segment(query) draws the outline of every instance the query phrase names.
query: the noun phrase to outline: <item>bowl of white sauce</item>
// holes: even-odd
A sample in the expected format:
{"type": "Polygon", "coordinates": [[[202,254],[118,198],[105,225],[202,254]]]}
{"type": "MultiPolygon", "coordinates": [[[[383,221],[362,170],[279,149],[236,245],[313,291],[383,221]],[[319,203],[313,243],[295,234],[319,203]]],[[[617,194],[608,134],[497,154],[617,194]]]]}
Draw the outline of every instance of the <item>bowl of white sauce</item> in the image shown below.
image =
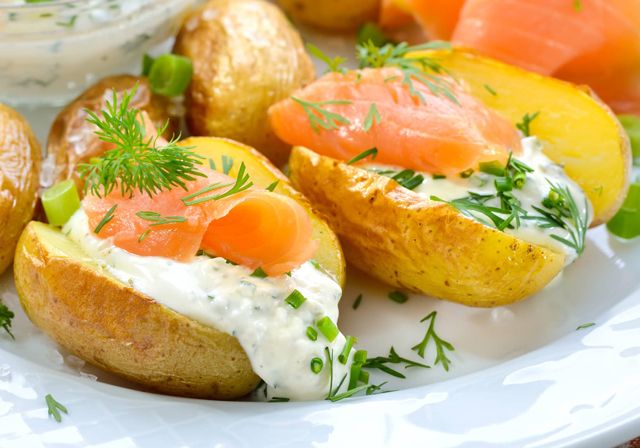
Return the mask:
{"type": "Polygon", "coordinates": [[[177,31],[187,9],[196,4],[199,0],[0,0],[0,102],[16,106],[33,105],[64,105],[100,78],[110,75],[131,72],[139,67],[143,54],[168,42],[177,31]]]}

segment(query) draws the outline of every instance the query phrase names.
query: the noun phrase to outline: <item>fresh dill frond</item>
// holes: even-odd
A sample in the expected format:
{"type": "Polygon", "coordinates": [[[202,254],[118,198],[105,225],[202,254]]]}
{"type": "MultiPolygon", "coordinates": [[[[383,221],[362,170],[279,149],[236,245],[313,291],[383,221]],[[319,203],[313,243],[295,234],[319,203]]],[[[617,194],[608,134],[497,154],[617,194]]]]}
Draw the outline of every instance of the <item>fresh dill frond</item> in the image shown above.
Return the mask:
{"type": "Polygon", "coordinates": [[[250,181],[250,176],[246,171],[246,167],[243,161],[238,171],[235,183],[215,183],[187,196],[181,198],[182,202],[187,206],[191,206],[213,200],[220,200],[247,190],[253,186],[253,182],[250,181]],[[225,192],[219,194],[197,198],[197,197],[214,190],[221,188],[231,186],[231,188],[225,192]]]}
{"type": "Polygon", "coordinates": [[[147,237],[151,230],[151,227],[159,226],[168,224],[172,224],[185,222],[188,220],[183,216],[163,216],[157,212],[151,211],[141,211],[136,213],[136,216],[144,220],[152,222],[147,230],[146,230],[139,236],[138,241],[141,242],[147,237]]]}
{"type": "Polygon", "coordinates": [[[370,148],[357,155],[351,159],[347,162],[347,165],[351,165],[356,163],[364,159],[369,157],[373,160],[375,160],[376,156],[377,156],[378,152],[377,148],[370,148]]]}
{"type": "Polygon", "coordinates": [[[113,219],[115,211],[118,206],[117,204],[114,204],[105,214],[101,220],[95,228],[94,231],[95,234],[99,234],[103,227],[106,225],[113,219]]]}
{"type": "Polygon", "coordinates": [[[449,367],[452,361],[446,356],[446,351],[453,351],[455,350],[452,344],[438,336],[435,330],[435,323],[437,315],[437,311],[433,311],[422,319],[420,322],[424,322],[429,321],[429,325],[422,341],[411,349],[416,351],[420,357],[424,358],[426,349],[428,344],[431,339],[434,343],[436,348],[436,357],[434,363],[436,365],[441,364],[446,371],[449,371],[449,367]]]}
{"type": "Polygon", "coordinates": [[[56,400],[54,398],[50,393],[45,396],[45,402],[48,408],[48,415],[53,417],[56,422],[61,423],[62,419],[62,415],[59,413],[62,412],[68,414],[68,409],[56,400]]]}
{"type": "Polygon", "coordinates": [[[380,124],[381,119],[376,103],[372,103],[365,118],[363,129],[365,132],[369,132],[373,125],[374,124],[380,124]]]}
{"type": "Polygon", "coordinates": [[[525,137],[530,137],[531,133],[530,127],[532,122],[540,115],[539,111],[532,114],[527,113],[523,116],[522,121],[516,124],[516,128],[522,132],[525,137]]]}
{"type": "Polygon", "coordinates": [[[12,324],[12,320],[16,315],[4,304],[0,303],[0,328],[4,329],[7,334],[12,338],[10,339],[16,340],[11,330],[12,324]]]}
{"type": "Polygon", "coordinates": [[[346,73],[347,69],[341,65],[346,62],[346,58],[341,56],[337,56],[333,58],[330,57],[319,48],[311,43],[307,43],[306,46],[308,52],[314,57],[325,63],[327,66],[325,73],[329,72],[346,73]]]}
{"type": "Polygon", "coordinates": [[[356,55],[361,68],[398,67],[402,72],[402,83],[408,88],[411,95],[418,98],[420,102],[425,103],[424,95],[415,88],[414,81],[418,81],[428,87],[434,95],[445,97],[457,104],[459,103],[452,91],[450,78],[443,75],[449,75],[447,70],[435,59],[430,56],[410,56],[411,53],[427,50],[442,49],[448,49],[452,47],[448,42],[436,41],[410,47],[405,41],[396,45],[390,43],[382,46],[376,46],[371,40],[356,46],[356,55]]]}
{"type": "Polygon", "coordinates": [[[407,378],[404,374],[395,369],[390,367],[389,364],[395,364],[404,365],[405,369],[412,367],[429,368],[431,366],[421,363],[399,356],[393,346],[390,349],[389,355],[385,357],[380,356],[372,358],[368,358],[363,365],[363,368],[372,369],[376,369],[395,377],[402,379],[407,378]]]}
{"type": "Polygon", "coordinates": [[[140,111],[130,106],[138,86],[125,93],[120,102],[114,89],[111,100],[107,102],[105,110],[99,113],[87,110],[87,121],[97,127],[96,135],[104,142],[116,146],[89,163],[79,164],[78,171],[85,184],[85,193],[89,191],[99,197],[107,195],[118,187],[122,195],[132,196],[136,191],[152,196],[162,191],[177,187],[186,188],[185,182],[206,176],[197,169],[197,165],[202,165],[201,157],[186,147],[177,146],[178,137],[174,138],[163,146],[157,146],[158,138],[167,130],[168,122],[159,130],[157,135],[146,135],[145,127],[140,117],[140,111]]]}
{"type": "Polygon", "coordinates": [[[327,130],[337,129],[341,125],[350,125],[350,120],[343,116],[333,112],[323,107],[323,106],[334,105],[349,105],[353,103],[348,100],[333,100],[317,102],[310,102],[292,96],[291,99],[302,106],[308,118],[309,118],[312,129],[317,133],[322,129],[327,130]]]}

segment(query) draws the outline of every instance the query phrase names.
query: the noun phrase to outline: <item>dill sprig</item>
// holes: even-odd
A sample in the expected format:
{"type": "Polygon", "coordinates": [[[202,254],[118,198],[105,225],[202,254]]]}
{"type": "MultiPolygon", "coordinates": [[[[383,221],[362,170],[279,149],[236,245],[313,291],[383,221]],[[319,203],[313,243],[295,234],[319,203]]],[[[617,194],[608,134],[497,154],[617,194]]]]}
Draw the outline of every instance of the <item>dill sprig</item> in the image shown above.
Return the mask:
{"type": "Polygon", "coordinates": [[[341,65],[346,62],[346,58],[341,56],[337,56],[333,58],[330,57],[319,48],[311,43],[307,43],[306,46],[308,52],[313,56],[326,64],[327,66],[325,73],[329,72],[346,73],[347,69],[341,65]]]}
{"type": "Polygon", "coordinates": [[[436,365],[440,363],[446,371],[449,371],[449,367],[451,360],[447,358],[446,351],[453,351],[455,350],[452,344],[438,336],[435,330],[435,324],[437,313],[437,311],[433,311],[422,319],[420,322],[430,321],[423,340],[412,348],[412,350],[416,351],[420,357],[424,358],[427,345],[431,340],[435,343],[436,349],[436,357],[434,363],[436,365]]]}
{"type": "Polygon", "coordinates": [[[0,328],[4,329],[7,334],[12,338],[10,339],[16,340],[11,330],[12,324],[12,320],[16,315],[4,304],[0,303],[0,328]]]}
{"type": "Polygon", "coordinates": [[[368,132],[372,128],[373,124],[380,124],[381,119],[376,103],[371,103],[371,104],[364,122],[363,127],[363,131],[368,132]]]}
{"type": "Polygon", "coordinates": [[[349,125],[351,120],[339,114],[333,112],[323,107],[323,106],[334,105],[349,105],[353,103],[348,100],[332,100],[317,102],[310,102],[292,96],[291,99],[302,106],[309,119],[312,128],[317,134],[321,129],[328,130],[337,129],[341,125],[349,125]]]}
{"type": "Polygon", "coordinates": [[[388,366],[388,364],[404,364],[404,368],[416,367],[425,368],[430,368],[430,366],[399,356],[393,346],[390,349],[389,355],[386,357],[379,356],[374,358],[370,358],[363,364],[363,368],[372,369],[377,369],[392,376],[403,379],[407,377],[400,372],[388,366]]]}
{"type": "Polygon", "coordinates": [[[530,127],[532,122],[540,115],[539,111],[532,114],[527,113],[522,117],[522,121],[516,124],[516,128],[522,132],[525,137],[530,137],[531,133],[530,127]]]}
{"type": "Polygon", "coordinates": [[[146,230],[139,236],[138,241],[142,242],[150,232],[152,227],[170,224],[186,222],[188,220],[183,216],[163,216],[159,213],[152,211],[139,211],[135,215],[144,220],[150,221],[149,228],[146,230]]]}
{"type": "Polygon", "coordinates": [[[250,181],[250,176],[246,171],[246,167],[243,161],[238,171],[235,183],[224,183],[218,182],[208,186],[194,193],[181,198],[182,202],[187,206],[191,206],[212,200],[219,200],[245,191],[253,186],[253,182],[250,181]],[[219,194],[207,196],[196,199],[193,199],[197,197],[214,190],[229,186],[233,186],[225,192],[219,194]]]}
{"type": "Polygon", "coordinates": [[[186,188],[185,182],[193,180],[197,177],[207,177],[195,167],[202,164],[202,157],[186,148],[177,145],[178,137],[174,138],[164,146],[157,147],[158,138],[167,130],[168,122],[159,130],[157,135],[146,136],[145,125],[141,122],[139,110],[129,106],[138,86],[124,94],[120,102],[114,89],[111,100],[107,102],[106,107],[100,114],[87,110],[87,121],[97,127],[96,135],[104,142],[113,144],[115,148],[105,152],[102,156],[91,162],[79,165],[78,170],[85,183],[85,193],[89,191],[100,198],[118,188],[123,196],[127,195],[132,196],[136,190],[152,196],[162,191],[177,187],[186,188]]]}
{"type": "Polygon", "coordinates": [[[61,423],[62,419],[60,412],[62,412],[68,415],[68,411],[66,407],[54,399],[54,397],[50,394],[45,395],[45,402],[48,408],[48,415],[53,417],[56,422],[61,423]]]}
{"type": "Polygon", "coordinates": [[[118,204],[114,204],[105,214],[101,220],[95,228],[94,231],[95,234],[99,234],[102,229],[106,225],[113,219],[115,211],[118,206],[118,204]]]}
{"type": "Polygon", "coordinates": [[[451,89],[451,81],[442,75],[450,75],[445,68],[435,59],[430,56],[409,56],[410,53],[436,49],[448,49],[452,47],[448,42],[435,41],[419,45],[409,46],[405,41],[396,45],[389,43],[382,46],[376,46],[373,42],[369,41],[356,47],[356,55],[361,68],[398,67],[402,72],[402,82],[409,90],[412,96],[417,97],[423,104],[425,100],[424,95],[415,88],[414,81],[418,81],[428,87],[435,96],[443,96],[457,104],[460,104],[451,89]]]}

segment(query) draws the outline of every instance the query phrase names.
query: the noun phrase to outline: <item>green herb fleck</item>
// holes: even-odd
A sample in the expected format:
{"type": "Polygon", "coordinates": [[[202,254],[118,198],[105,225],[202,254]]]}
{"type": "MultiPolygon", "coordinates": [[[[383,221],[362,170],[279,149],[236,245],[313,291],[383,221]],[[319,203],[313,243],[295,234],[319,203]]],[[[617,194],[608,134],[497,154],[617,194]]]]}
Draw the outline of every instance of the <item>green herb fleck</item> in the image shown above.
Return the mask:
{"type": "Polygon", "coordinates": [[[113,219],[115,211],[117,207],[117,203],[109,209],[94,230],[94,233],[99,234],[103,227],[107,224],[113,219]]]}
{"type": "Polygon", "coordinates": [[[52,394],[47,394],[45,397],[45,401],[47,405],[48,409],[48,415],[53,417],[56,422],[61,423],[62,417],[60,411],[66,414],[68,414],[67,408],[53,398],[52,394]]]}
{"type": "Polygon", "coordinates": [[[540,112],[539,111],[532,114],[527,113],[523,116],[522,121],[516,124],[516,128],[522,132],[525,137],[529,137],[531,135],[531,131],[530,127],[532,122],[539,116],[540,112]]]}
{"type": "Polygon", "coordinates": [[[341,125],[348,125],[351,123],[349,119],[339,114],[332,112],[322,106],[341,105],[349,105],[353,102],[346,100],[333,100],[317,102],[310,102],[292,96],[291,99],[303,107],[304,111],[309,119],[313,131],[317,133],[320,132],[320,128],[327,130],[337,129],[341,125]]]}
{"type": "Polygon", "coordinates": [[[371,148],[369,149],[364,151],[348,161],[347,164],[350,165],[354,164],[366,158],[371,157],[372,160],[375,160],[376,156],[377,156],[378,152],[377,148],[371,148]]]}
{"type": "Polygon", "coordinates": [[[360,293],[355,300],[352,306],[352,307],[354,310],[358,309],[362,301],[363,297],[362,293],[361,295],[360,293]]]}
{"type": "Polygon", "coordinates": [[[374,123],[376,124],[380,124],[381,118],[375,103],[371,103],[371,104],[364,122],[364,126],[363,128],[365,132],[369,132],[374,123]]]}
{"type": "Polygon", "coordinates": [[[592,327],[596,325],[595,323],[591,322],[592,323],[587,323],[579,325],[576,329],[576,331],[592,327]]]}
{"type": "Polygon", "coordinates": [[[13,341],[15,338],[11,330],[12,324],[12,320],[16,315],[4,304],[0,303],[0,328],[4,329],[6,333],[10,336],[13,341]]]}
{"type": "Polygon", "coordinates": [[[430,321],[425,335],[422,341],[411,349],[416,351],[421,358],[424,358],[426,348],[430,340],[434,341],[436,348],[436,357],[434,363],[436,365],[440,363],[446,371],[449,371],[449,366],[451,362],[447,357],[445,350],[454,351],[454,348],[452,344],[438,336],[435,330],[435,324],[437,312],[433,311],[421,320],[420,322],[430,321]]]}
{"type": "Polygon", "coordinates": [[[388,298],[397,303],[402,304],[406,302],[409,298],[406,294],[400,291],[393,291],[388,294],[388,298]]]}

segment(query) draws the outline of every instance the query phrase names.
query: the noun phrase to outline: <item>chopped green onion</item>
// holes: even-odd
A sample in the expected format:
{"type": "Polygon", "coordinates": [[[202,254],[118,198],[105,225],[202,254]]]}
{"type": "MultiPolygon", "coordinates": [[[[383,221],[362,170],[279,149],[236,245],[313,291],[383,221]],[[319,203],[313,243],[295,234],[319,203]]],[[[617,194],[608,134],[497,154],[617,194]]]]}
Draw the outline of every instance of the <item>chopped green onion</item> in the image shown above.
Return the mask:
{"type": "Polygon", "coordinates": [[[109,209],[94,230],[95,234],[99,234],[103,227],[107,224],[113,219],[114,213],[117,207],[117,203],[114,206],[109,209]]]}
{"type": "Polygon", "coordinates": [[[159,57],[153,62],[149,72],[149,80],[152,92],[169,97],[178,96],[182,94],[190,84],[193,72],[193,66],[191,60],[185,57],[171,54],[167,54],[159,57]]]}
{"type": "Polygon", "coordinates": [[[484,88],[493,96],[497,96],[497,92],[489,85],[488,84],[484,84],[484,88]]]}
{"type": "Polygon", "coordinates": [[[621,208],[617,213],[607,224],[608,230],[613,234],[621,238],[630,239],[640,236],[640,183],[633,183],[630,187],[627,197],[621,208]]]}
{"type": "Polygon", "coordinates": [[[479,165],[479,170],[482,172],[498,177],[505,175],[505,166],[500,163],[501,162],[495,161],[491,161],[489,162],[481,162],[479,165]]]}
{"type": "Polygon", "coordinates": [[[155,61],[155,58],[154,58],[148,54],[144,54],[143,58],[142,67],[142,76],[148,77],[151,71],[151,69],[155,61]]]}
{"type": "Polygon", "coordinates": [[[620,122],[624,128],[626,132],[629,137],[631,144],[633,156],[635,158],[640,158],[640,116],[632,115],[619,115],[618,118],[620,122]]]}
{"type": "Polygon", "coordinates": [[[310,365],[311,371],[316,374],[320,373],[323,368],[324,363],[323,363],[322,359],[318,358],[319,357],[315,357],[311,360],[310,365]]]}
{"type": "Polygon", "coordinates": [[[49,223],[54,226],[63,226],[80,207],[80,201],[78,192],[74,181],[70,179],[59,183],[48,189],[42,194],[42,203],[49,223]]]}
{"type": "Polygon", "coordinates": [[[297,309],[306,301],[306,299],[302,293],[300,293],[296,288],[295,290],[291,292],[287,298],[286,297],[285,302],[289,304],[292,308],[297,309]]]}
{"type": "Polygon", "coordinates": [[[340,363],[345,364],[346,364],[347,361],[350,353],[353,346],[357,341],[357,339],[352,336],[347,336],[345,344],[341,353],[339,354],[338,359],[340,363]]]}
{"type": "Polygon", "coordinates": [[[369,382],[369,372],[365,370],[361,370],[360,373],[359,379],[361,383],[368,384],[369,382]]]}
{"type": "Polygon", "coordinates": [[[360,363],[364,364],[366,362],[368,354],[366,350],[357,350],[354,355],[354,362],[360,363]]]}
{"type": "Polygon", "coordinates": [[[472,176],[474,172],[474,170],[470,168],[460,173],[459,174],[461,178],[468,178],[472,176]]]}
{"type": "Polygon", "coordinates": [[[354,388],[357,387],[360,376],[362,369],[362,364],[356,363],[355,362],[351,365],[350,372],[349,383],[348,388],[349,390],[354,388]]]}
{"type": "Polygon", "coordinates": [[[406,294],[400,291],[393,291],[388,294],[388,298],[397,303],[401,304],[406,302],[409,298],[406,294]]]}
{"type": "Polygon", "coordinates": [[[315,323],[318,329],[324,336],[329,342],[333,342],[339,333],[337,326],[335,324],[328,316],[324,316],[315,323]]]}
{"type": "Polygon", "coordinates": [[[381,28],[374,23],[368,22],[363,25],[358,29],[357,36],[357,44],[362,45],[371,42],[377,47],[381,47],[388,43],[392,42],[386,37],[381,28]]]}
{"type": "Polygon", "coordinates": [[[499,177],[494,180],[496,190],[499,192],[505,192],[512,191],[513,189],[513,182],[512,178],[508,177],[499,177]]]}
{"type": "Polygon", "coordinates": [[[313,327],[309,326],[308,328],[307,326],[306,334],[308,338],[312,341],[316,341],[318,336],[318,334],[316,330],[313,327]]]}
{"type": "Polygon", "coordinates": [[[250,275],[253,277],[261,278],[265,278],[269,276],[268,275],[261,267],[259,267],[250,275]]]}

